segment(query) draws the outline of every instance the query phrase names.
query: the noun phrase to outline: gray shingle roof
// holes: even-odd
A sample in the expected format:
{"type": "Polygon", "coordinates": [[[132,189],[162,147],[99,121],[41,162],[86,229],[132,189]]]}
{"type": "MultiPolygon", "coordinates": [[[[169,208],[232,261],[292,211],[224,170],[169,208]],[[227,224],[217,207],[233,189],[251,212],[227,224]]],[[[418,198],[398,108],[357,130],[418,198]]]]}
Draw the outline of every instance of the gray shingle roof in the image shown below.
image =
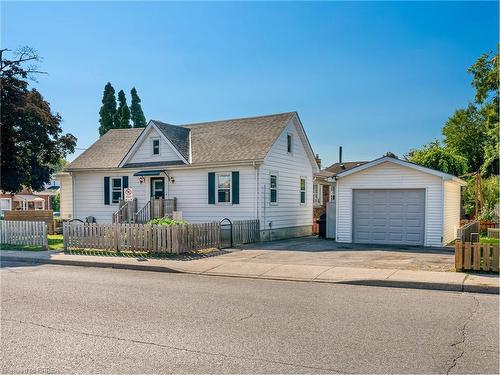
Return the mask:
{"type": "Polygon", "coordinates": [[[158,128],[170,141],[173,145],[179,152],[183,156],[185,160],[189,160],[189,129],[179,126],[164,123],[156,120],[151,120],[158,128]]]}
{"type": "MultiPolygon", "coordinates": [[[[191,164],[235,161],[258,160],[264,159],[270,149],[289,121],[295,114],[295,112],[284,113],[271,115],[182,125],[172,125],[155,120],[154,123],[185,158],[189,161],[189,138],[191,138],[191,164]]],[[[131,128],[133,129],[113,129],[109,131],[72,162],[65,170],[83,169],[117,168],[129,150],[140,135],[143,129],[131,128]]],[[[156,165],[172,165],[171,162],[160,163],[156,165]]],[[[128,167],[132,167],[129,163],[128,167]]]]}
{"type": "Polygon", "coordinates": [[[182,126],[191,130],[191,143],[192,163],[204,163],[226,161],[258,160],[264,158],[295,112],[286,113],[255,117],[208,122],[182,125],[182,126]]]}
{"type": "Polygon", "coordinates": [[[117,167],[125,155],[144,129],[142,128],[133,128],[129,129],[111,129],[106,134],[101,137],[93,144],[66,167],[66,170],[79,169],[88,169],[111,168],[117,167]]]}

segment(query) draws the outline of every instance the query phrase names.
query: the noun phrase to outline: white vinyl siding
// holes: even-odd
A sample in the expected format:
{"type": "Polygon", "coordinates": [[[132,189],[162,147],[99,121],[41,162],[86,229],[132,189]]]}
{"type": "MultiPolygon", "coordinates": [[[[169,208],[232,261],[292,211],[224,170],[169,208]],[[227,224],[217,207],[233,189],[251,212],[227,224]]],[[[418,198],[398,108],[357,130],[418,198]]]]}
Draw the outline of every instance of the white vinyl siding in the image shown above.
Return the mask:
{"type": "Polygon", "coordinates": [[[72,176],[68,174],[58,176],[58,178],[60,189],[60,214],[62,219],[71,219],[73,216],[73,187],[72,176]]]}
{"type": "Polygon", "coordinates": [[[259,205],[258,209],[260,218],[261,229],[269,229],[269,223],[272,222],[272,229],[312,225],[312,209],[313,169],[294,122],[290,121],[269,152],[259,170],[260,187],[259,192],[259,205]],[[279,174],[279,205],[270,204],[270,174],[279,174]],[[306,177],[306,204],[300,204],[300,177],[306,177]],[[288,135],[292,135],[292,153],[287,153],[287,141],[288,135]]]}
{"type": "MultiPolygon", "coordinates": [[[[177,209],[182,212],[182,218],[191,223],[200,223],[218,221],[226,217],[233,221],[236,220],[248,220],[257,218],[255,208],[255,194],[256,178],[254,166],[234,166],[214,168],[185,170],[187,169],[172,170],[169,174],[175,178],[175,184],[169,184],[169,198],[177,197],[177,209]],[[239,204],[208,204],[208,172],[227,172],[229,171],[239,171],[239,204]]],[[[217,188],[215,192],[217,196],[217,188]]]]}
{"type": "Polygon", "coordinates": [[[442,242],[441,238],[443,225],[443,199],[442,178],[392,163],[386,162],[367,169],[341,178],[337,182],[337,190],[336,201],[337,217],[336,226],[338,242],[352,242],[352,214],[353,210],[352,189],[425,189],[425,246],[441,246],[442,242]]]}
{"type": "Polygon", "coordinates": [[[104,177],[110,177],[110,195],[112,190],[112,181],[111,177],[116,177],[129,176],[128,187],[133,189],[134,198],[138,198],[138,208],[143,207],[149,198],[150,192],[150,178],[147,177],[141,185],[139,182],[139,177],[132,175],[138,170],[122,170],[124,171],[82,172],[73,172],[73,179],[74,195],[75,199],[74,204],[74,218],[83,219],[88,216],[94,216],[98,223],[110,223],[113,213],[117,211],[119,205],[115,204],[104,205],[104,177]]]}
{"type": "Polygon", "coordinates": [[[444,213],[443,226],[443,244],[448,244],[453,241],[456,237],[457,230],[460,225],[461,190],[461,186],[457,183],[452,181],[444,181],[444,198],[443,209],[444,213]]]}
{"type": "Polygon", "coordinates": [[[134,153],[127,162],[128,163],[156,162],[161,161],[171,161],[180,160],[179,156],[176,153],[172,148],[158,133],[154,128],[150,128],[147,135],[143,138],[142,142],[138,147],[134,153]],[[153,140],[159,140],[159,154],[157,155],[153,154],[153,140]]]}

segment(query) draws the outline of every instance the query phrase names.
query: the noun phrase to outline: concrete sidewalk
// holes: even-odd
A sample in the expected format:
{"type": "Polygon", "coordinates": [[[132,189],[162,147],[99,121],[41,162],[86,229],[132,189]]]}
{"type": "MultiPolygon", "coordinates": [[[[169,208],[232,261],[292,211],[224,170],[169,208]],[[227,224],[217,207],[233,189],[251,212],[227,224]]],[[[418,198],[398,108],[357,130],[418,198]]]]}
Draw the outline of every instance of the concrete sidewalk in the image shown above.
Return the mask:
{"type": "Polygon", "coordinates": [[[231,253],[226,255],[208,257],[197,259],[188,258],[172,259],[154,259],[75,255],[71,255],[60,252],[30,252],[1,250],[0,257],[1,262],[19,262],[33,264],[54,264],[93,267],[99,267],[148,271],[239,277],[265,279],[348,284],[378,286],[444,290],[499,294],[499,275],[479,274],[472,274],[453,272],[419,271],[402,269],[364,268],[321,265],[285,264],[275,263],[253,262],[249,261],[250,254],[245,251],[231,253]]]}

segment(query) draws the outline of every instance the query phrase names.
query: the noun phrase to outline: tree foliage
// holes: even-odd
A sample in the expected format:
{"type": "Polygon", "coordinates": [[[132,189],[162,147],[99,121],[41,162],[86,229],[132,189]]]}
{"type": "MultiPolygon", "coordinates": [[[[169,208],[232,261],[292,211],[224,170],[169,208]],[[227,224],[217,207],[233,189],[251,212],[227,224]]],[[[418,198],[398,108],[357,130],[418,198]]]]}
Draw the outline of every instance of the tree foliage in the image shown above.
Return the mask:
{"type": "Polygon", "coordinates": [[[473,76],[471,83],[475,90],[474,101],[468,104],[466,108],[457,109],[449,118],[442,129],[444,148],[439,146],[443,150],[439,150],[425,145],[419,154],[416,149],[409,153],[415,155],[413,162],[418,163],[423,160],[438,167],[449,168],[442,160],[432,163],[424,155],[430,153],[448,154],[447,159],[451,158],[450,154],[465,158],[467,165],[466,172],[471,173],[480,172],[485,177],[499,174],[499,157],[500,153],[499,140],[500,136],[499,115],[499,91],[498,82],[499,70],[498,61],[499,57],[497,53],[490,52],[482,55],[468,70],[473,76]]]}
{"type": "Polygon", "coordinates": [[[131,118],[134,128],[143,128],[147,126],[146,121],[141,105],[141,100],[137,93],[137,91],[134,86],[131,91],[131,104],[130,106],[131,118]]]}
{"type": "Polygon", "coordinates": [[[455,154],[464,156],[467,160],[468,168],[470,172],[479,170],[483,164],[484,160],[484,150],[487,140],[487,128],[483,117],[475,105],[470,104],[466,109],[458,109],[448,120],[442,130],[444,137],[444,142],[447,148],[455,154]]]}
{"type": "Polygon", "coordinates": [[[130,110],[127,104],[126,97],[124,91],[120,90],[118,94],[118,107],[115,119],[115,128],[120,129],[131,128],[130,121],[130,110]]]}
{"type": "Polygon", "coordinates": [[[102,103],[99,113],[100,117],[99,121],[100,125],[99,128],[99,132],[100,136],[104,135],[107,131],[115,127],[115,117],[117,112],[116,103],[115,91],[113,87],[109,81],[105,86],[103,94],[102,103]]]}
{"type": "Polygon", "coordinates": [[[454,175],[459,176],[465,174],[467,170],[467,163],[466,159],[452,152],[440,144],[438,140],[434,140],[420,149],[410,151],[405,157],[409,161],[413,163],[437,170],[454,175]]]}
{"type": "MultiPolygon", "coordinates": [[[[483,208],[480,213],[481,215],[480,219],[487,220],[493,220],[494,222],[495,211],[498,205],[498,198],[500,193],[499,180],[499,176],[490,176],[490,177],[483,179],[481,185],[481,193],[483,200],[483,208]]],[[[467,185],[463,192],[464,208],[464,213],[468,215],[473,215],[475,212],[476,188],[476,180],[474,176],[467,179],[467,185]]]]}
{"type": "Polygon", "coordinates": [[[61,117],[58,113],[53,113],[48,102],[44,100],[42,94],[34,88],[30,89],[27,80],[40,73],[37,66],[33,64],[41,60],[37,53],[33,49],[26,47],[10,54],[14,57],[5,56],[11,51],[4,49],[0,51],[0,60],[1,120],[1,174],[0,187],[1,191],[18,192],[24,186],[33,190],[41,190],[45,183],[49,182],[55,165],[69,153],[75,152],[76,138],[70,134],[62,134],[61,117]]]}
{"type": "Polygon", "coordinates": [[[60,211],[60,192],[57,192],[57,193],[51,196],[50,195],[51,202],[51,206],[53,211],[60,211]]]}

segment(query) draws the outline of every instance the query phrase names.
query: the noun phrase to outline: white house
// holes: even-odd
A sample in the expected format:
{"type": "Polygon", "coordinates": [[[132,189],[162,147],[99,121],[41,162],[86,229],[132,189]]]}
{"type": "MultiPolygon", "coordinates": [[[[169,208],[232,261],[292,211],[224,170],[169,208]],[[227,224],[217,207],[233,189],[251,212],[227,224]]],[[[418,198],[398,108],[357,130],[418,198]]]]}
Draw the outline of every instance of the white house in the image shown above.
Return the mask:
{"type": "Polygon", "coordinates": [[[388,157],[383,157],[337,174],[335,199],[336,203],[336,238],[337,242],[358,243],[417,245],[432,246],[443,246],[453,241],[460,223],[461,186],[466,186],[465,182],[457,177],[405,161],[388,157]]]}
{"type": "Polygon", "coordinates": [[[260,219],[262,238],[283,238],[310,234],[312,222],[312,193],[313,173],[318,170],[312,149],[297,112],[176,126],[152,120],[145,129],[114,129],[109,131],[65,168],[67,173],[58,175],[61,185],[61,217],[83,219],[89,216],[95,217],[98,223],[111,222],[113,213],[118,210],[118,204],[125,188],[131,188],[140,208],[153,197],[177,198],[177,209],[188,222],[194,223],[218,221],[226,217],[232,220],[260,219]]]}

